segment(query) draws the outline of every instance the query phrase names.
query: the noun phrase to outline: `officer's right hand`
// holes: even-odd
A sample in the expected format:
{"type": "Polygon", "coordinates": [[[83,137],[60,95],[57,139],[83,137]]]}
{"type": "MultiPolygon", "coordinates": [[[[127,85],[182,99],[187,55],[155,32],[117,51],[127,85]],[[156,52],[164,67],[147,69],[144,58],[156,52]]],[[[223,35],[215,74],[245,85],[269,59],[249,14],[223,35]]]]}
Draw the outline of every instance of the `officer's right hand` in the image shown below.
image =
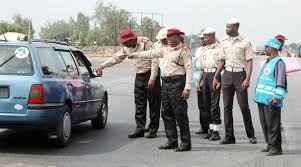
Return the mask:
{"type": "Polygon", "coordinates": [[[127,55],[128,59],[133,59],[134,57],[134,55],[132,53],[127,55]]]}
{"type": "Polygon", "coordinates": [[[217,80],[219,79],[214,78],[213,81],[213,89],[216,90],[220,89],[221,83],[217,80]]]}
{"type": "Polygon", "coordinates": [[[101,66],[95,69],[94,70],[97,76],[102,76],[102,71],[103,67],[101,66]]]}
{"type": "Polygon", "coordinates": [[[183,93],[182,91],[182,96],[181,96],[184,101],[186,101],[190,96],[190,90],[186,89],[184,89],[183,93]]]}
{"type": "Polygon", "coordinates": [[[201,93],[202,89],[201,86],[198,85],[197,88],[197,94],[201,93]]]}

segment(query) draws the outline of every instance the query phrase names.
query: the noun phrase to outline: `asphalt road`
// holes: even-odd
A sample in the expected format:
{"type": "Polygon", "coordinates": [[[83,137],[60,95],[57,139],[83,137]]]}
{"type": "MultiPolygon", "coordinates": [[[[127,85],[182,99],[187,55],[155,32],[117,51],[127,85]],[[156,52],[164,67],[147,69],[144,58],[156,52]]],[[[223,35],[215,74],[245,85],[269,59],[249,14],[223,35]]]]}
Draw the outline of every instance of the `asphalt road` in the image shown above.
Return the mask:
{"type": "MultiPolygon", "coordinates": [[[[73,134],[70,146],[65,148],[58,149],[36,131],[12,130],[0,129],[0,167],[36,167],[47,166],[70,167],[90,167],[108,166],[112,167],[119,166],[125,167],[158,166],[168,166],[172,167],[177,166],[196,166],[229,167],[236,166],[243,167],[247,166],[258,167],[271,166],[276,167],[289,166],[300,166],[301,159],[301,104],[300,100],[301,90],[301,72],[293,73],[288,76],[289,93],[286,99],[286,103],[282,113],[282,121],[284,128],[283,135],[283,155],[274,157],[268,157],[259,151],[266,146],[259,121],[256,104],[251,99],[259,69],[259,63],[263,58],[256,58],[254,64],[254,69],[251,86],[249,89],[249,100],[255,132],[258,139],[258,144],[254,145],[249,144],[245,132],[241,114],[236,101],[234,103],[234,121],[235,133],[237,144],[231,145],[220,145],[219,142],[209,142],[194,133],[199,129],[196,93],[192,90],[189,102],[189,115],[192,139],[192,151],[182,153],[178,153],[171,150],[164,151],[156,149],[158,145],[166,141],[163,123],[161,120],[160,129],[158,133],[159,137],[154,139],[138,138],[140,139],[128,139],[127,136],[135,127],[134,116],[134,106],[133,85],[135,72],[132,64],[127,60],[119,65],[104,70],[104,74],[102,79],[109,93],[109,115],[107,127],[102,130],[93,130],[89,122],[77,125],[73,129],[73,134]]],[[[92,60],[93,64],[99,64],[102,60],[92,60]]],[[[224,135],[223,129],[220,136],[224,135]]]]}

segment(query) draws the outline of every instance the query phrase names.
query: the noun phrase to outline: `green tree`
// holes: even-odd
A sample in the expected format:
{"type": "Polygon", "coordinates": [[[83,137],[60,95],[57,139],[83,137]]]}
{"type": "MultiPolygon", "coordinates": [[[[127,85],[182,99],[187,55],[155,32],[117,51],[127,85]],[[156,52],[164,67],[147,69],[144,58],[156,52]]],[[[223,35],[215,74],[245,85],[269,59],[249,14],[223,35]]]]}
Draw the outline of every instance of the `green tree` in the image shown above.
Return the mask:
{"type": "Polygon", "coordinates": [[[104,4],[103,1],[98,1],[96,6],[94,15],[93,19],[95,20],[96,26],[100,28],[101,31],[99,33],[101,34],[97,34],[101,37],[100,39],[100,43],[106,45],[117,45],[117,41],[116,40],[118,36],[118,33],[123,29],[129,27],[130,23],[129,21],[130,15],[126,10],[122,9],[118,9],[110,3],[107,5],[104,4]]]}
{"type": "Polygon", "coordinates": [[[28,18],[24,18],[20,15],[22,14],[15,14],[13,17],[13,21],[14,22],[10,23],[3,21],[0,22],[0,33],[11,32],[16,32],[21,33],[27,35],[28,35],[29,28],[29,24],[30,24],[31,32],[31,39],[33,36],[35,31],[34,31],[31,20],[28,18]]]}
{"type": "Polygon", "coordinates": [[[66,23],[66,21],[62,20],[52,23],[48,23],[43,27],[41,27],[41,30],[40,37],[44,39],[48,39],[63,40],[66,38],[69,38],[72,30],[70,28],[70,24],[66,23]]]}
{"type": "Polygon", "coordinates": [[[141,31],[140,35],[147,37],[152,40],[155,40],[155,36],[157,32],[155,32],[156,28],[159,27],[159,23],[157,21],[153,21],[152,19],[148,17],[144,17],[142,20],[141,31]]]}

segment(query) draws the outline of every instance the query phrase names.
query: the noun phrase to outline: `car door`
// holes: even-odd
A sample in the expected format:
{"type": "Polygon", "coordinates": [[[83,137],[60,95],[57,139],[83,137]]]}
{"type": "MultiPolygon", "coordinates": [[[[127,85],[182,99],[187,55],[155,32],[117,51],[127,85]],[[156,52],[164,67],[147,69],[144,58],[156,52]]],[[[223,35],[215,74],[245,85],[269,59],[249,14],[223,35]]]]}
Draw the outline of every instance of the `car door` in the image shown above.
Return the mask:
{"type": "Polygon", "coordinates": [[[76,64],[74,59],[70,51],[62,50],[57,50],[57,51],[62,57],[65,63],[68,74],[65,78],[68,89],[71,96],[73,100],[73,104],[74,108],[73,107],[72,117],[73,121],[78,121],[83,120],[84,116],[85,118],[85,113],[87,105],[86,92],[86,86],[84,81],[82,77],[80,76],[79,71],[76,64]]]}
{"type": "Polygon", "coordinates": [[[103,93],[100,88],[101,83],[98,77],[95,77],[92,73],[92,71],[90,67],[83,59],[83,53],[79,51],[73,51],[74,56],[77,63],[80,74],[84,81],[85,85],[85,91],[87,99],[87,103],[86,118],[89,118],[94,116],[97,115],[99,109],[101,105],[101,101],[102,99],[103,93]]]}

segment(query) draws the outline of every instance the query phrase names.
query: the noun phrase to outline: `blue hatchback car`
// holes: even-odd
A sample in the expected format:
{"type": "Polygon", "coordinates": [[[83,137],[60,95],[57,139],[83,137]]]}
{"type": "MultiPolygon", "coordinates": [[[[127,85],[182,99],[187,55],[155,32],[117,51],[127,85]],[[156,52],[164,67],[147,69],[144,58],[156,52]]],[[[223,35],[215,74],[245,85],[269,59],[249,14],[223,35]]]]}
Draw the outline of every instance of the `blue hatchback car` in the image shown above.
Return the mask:
{"type": "Polygon", "coordinates": [[[0,44],[0,128],[37,128],[46,131],[49,138],[54,139],[58,145],[63,146],[68,145],[71,135],[73,124],[91,120],[92,127],[96,129],[101,129],[106,126],[108,114],[108,94],[102,83],[101,78],[93,74],[91,64],[80,50],[65,43],[51,41],[45,42],[39,41],[33,42],[10,42],[2,41],[0,44]]]}

